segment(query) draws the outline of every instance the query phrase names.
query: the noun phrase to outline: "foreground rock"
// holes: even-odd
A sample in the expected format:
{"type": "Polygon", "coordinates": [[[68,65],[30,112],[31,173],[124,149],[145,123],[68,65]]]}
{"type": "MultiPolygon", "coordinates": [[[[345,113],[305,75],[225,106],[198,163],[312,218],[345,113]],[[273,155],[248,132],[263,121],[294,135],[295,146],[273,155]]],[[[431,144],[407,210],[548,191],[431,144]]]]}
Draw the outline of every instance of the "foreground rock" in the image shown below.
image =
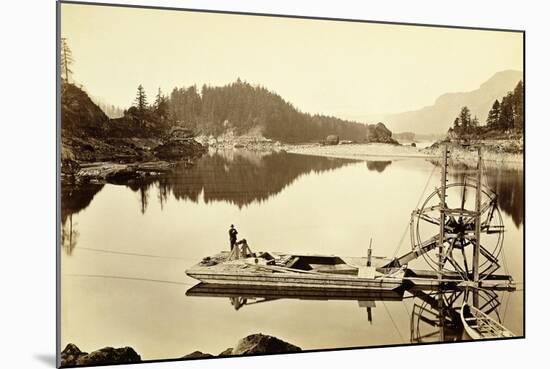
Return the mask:
{"type": "MultiPolygon", "coordinates": [[[[116,348],[106,347],[91,353],[82,352],[76,345],[69,343],[61,353],[61,366],[64,367],[115,364],[132,363],[137,363],[141,362],[141,357],[133,348],[129,347],[116,348]]],[[[223,357],[242,355],[274,354],[300,352],[301,348],[272,336],[259,333],[250,335],[238,341],[235,347],[226,349],[217,356],[223,357]]],[[[216,356],[199,351],[195,351],[180,358],[183,359],[194,359],[211,358],[216,356]]]]}
{"type": "MultiPolygon", "coordinates": [[[[250,335],[242,339],[232,348],[228,348],[219,354],[218,356],[222,357],[244,355],[274,354],[281,353],[289,353],[302,351],[301,348],[272,336],[259,333],[250,335]]],[[[199,351],[194,352],[184,356],[182,358],[187,359],[206,358],[213,357],[213,355],[199,351]]]]}
{"type": "Polygon", "coordinates": [[[231,355],[246,355],[261,354],[284,353],[297,352],[301,351],[301,348],[272,336],[265,335],[261,334],[253,334],[241,339],[233,349],[231,355]]]}
{"type": "Polygon", "coordinates": [[[201,351],[195,351],[182,357],[182,359],[194,359],[205,358],[209,358],[214,357],[214,355],[206,353],[202,353],[201,351]]]}
{"type": "Polygon", "coordinates": [[[136,363],[141,362],[141,356],[135,352],[133,348],[129,347],[118,348],[106,347],[91,353],[82,352],[75,344],[68,344],[65,349],[61,353],[61,366],[65,367],[68,366],[83,366],[109,364],[136,363]]]}

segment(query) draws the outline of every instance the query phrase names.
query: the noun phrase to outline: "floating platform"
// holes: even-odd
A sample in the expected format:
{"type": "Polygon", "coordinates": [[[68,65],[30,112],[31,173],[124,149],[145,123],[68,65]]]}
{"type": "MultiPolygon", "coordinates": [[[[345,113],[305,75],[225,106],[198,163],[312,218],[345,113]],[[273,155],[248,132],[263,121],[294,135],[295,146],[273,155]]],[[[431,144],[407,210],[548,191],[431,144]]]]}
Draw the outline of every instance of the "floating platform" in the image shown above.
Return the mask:
{"type": "Polygon", "coordinates": [[[367,257],[342,257],[330,255],[311,255],[270,252],[248,253],[238,258],[234,258],[235,253],[221,252],[213,256],[207,257],[186,271],[187,275],[205,284],[243,286],[316,289],[333,290],[367,290],[378,291],[404,289],[414,287],[426,289],[473,287],[501,290],[511,290],[515,288],[511,276],[495,275],[482,276],[478,283],[463,280],[459,273],[446,272],[440,276],[435,271],[410,269],[405,266],[397,267],[386,267],[390,259],[372,256],[370,265],[367,257]]]}
{"type": "Polygon", "coordinates": [[[238,258],[232,258],[230,252],[222,252],[211,257],[204,258],[200,263],[187,270],[186,274],[204,283],[215,284],[259,286],[292,287],[330,289],[394,290],[403,286],[405,267],[377,269],[376,264],[383,264],[388,260],[381,258],[372,257],[373,265],[369,267],[367,257],[347,257],[316,255],[287,254],[271,252],[249,253],[238,258]]]}

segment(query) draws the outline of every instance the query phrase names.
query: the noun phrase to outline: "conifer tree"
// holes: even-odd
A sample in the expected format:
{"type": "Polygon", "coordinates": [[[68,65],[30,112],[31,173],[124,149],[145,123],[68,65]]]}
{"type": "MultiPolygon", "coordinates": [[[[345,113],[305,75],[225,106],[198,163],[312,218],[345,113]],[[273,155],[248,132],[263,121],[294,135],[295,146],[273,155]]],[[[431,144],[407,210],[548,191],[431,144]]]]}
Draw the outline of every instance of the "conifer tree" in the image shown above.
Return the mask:
{"type": "Polygon", "coordinates": [[[63,82],[69,83],[69,76],[72,75],[72,71],[70,68],[74,61],[72,56],[72,52],[68,45],[67,38],[61,38],[60,52],[61,76],[63,82]]]}
{"type": "Polygon", "coordinates": [[[135,105],[140,113],[144,113],[148,106],[146,94],[144,89],[142,85],[140,84],[137,89],[137,94],[135,100],[135,105]]]}
{"type": "Polygon", "coordinates": [[[471,114],[469,109],[467,106],[463,106],[461,110],[459,116],[460,124],[463,129],[468,129],[471,125],[471,114]]]}
{"type": "Polygon", "coordinates": [[[524,91],[523,82],[519,81],[515,88],[513,92],[512,98],[512,102],[514,114],[513,121],[513,127],[516,129],[522,129],[524,122],[524,91]]]}
{"type": "Polygon", "coordinates": [[[495,128],[498,126],[500,111],[500,104],[498,100],[495,100],[491,109],[488,114],[487,120],[486,123],[488,127],[495,128]]]}

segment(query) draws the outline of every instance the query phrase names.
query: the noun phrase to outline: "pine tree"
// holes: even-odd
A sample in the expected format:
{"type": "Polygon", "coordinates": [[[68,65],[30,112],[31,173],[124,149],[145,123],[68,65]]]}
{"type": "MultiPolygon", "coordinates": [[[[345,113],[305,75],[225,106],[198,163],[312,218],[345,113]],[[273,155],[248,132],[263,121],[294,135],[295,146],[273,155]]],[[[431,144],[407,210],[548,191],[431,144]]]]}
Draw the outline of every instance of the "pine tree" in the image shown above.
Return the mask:
{"type": "Polygon", "coordinates": [[[514,90],[512,95],[513,117],[513,127],[516,129],[523,129],[524,121],[524,91],[523,82],[519,81],[514,90]]]}
{"type": "Polygon", "coordinates": [[[474,116],[474,117],[471,122],[471,127],[475,128],[479,126],[479,121],[477,117],[478,116],[474,116]]]}
{"type": "Polygon", "coordinates": [[[467,106],[463,106],[461,110],[459,116],[460,124],[463,129],[468,129],[471,125],[471,115],[470,111],[467,106]]]}
{"type": "Polygon", "coordinates": [[[160,88],[159,88],[155,99],[154,106],[154,110],[158,117],[162,120],[166,119],[168,116],[168,104],[167,99],[162,93],[160,88]]]}
{"type": "Polygon", "coordinates": [[[500,105],[500,113],[498,121],[498,127],[503,130],[507,130],[513,128],[514,120],[513,102],[512,104],[513,97],[512,93],[509,93],[505,96],[504,96],[500,105]]]}
{"type": "Polygon", "coordinates": [[[486,122],[488,127],[492,128],[496,128],[498,126],[500,111],[500,104],[498,100],[495,100],[491,109],[488,114],[488,117],[486,122]]]}
{"type": "Polygon", "coordinates": [[[60,52],[61,52],[60,58],[61,70],[61,77],[63,82],[69,83],[69,76],[72,75],[72,71],[70,68],[74,61],[72,57],[72,52],[68,45],[67,38],[61,38],[60,52]]]}
{"type": "Polygon", "coordinates": [[[140,84],[137,89],[137,94],[135,100],[135,105],[140,113],[143,114],[147,108],[148,105],[145,91],[142,85],[140,84]]]}

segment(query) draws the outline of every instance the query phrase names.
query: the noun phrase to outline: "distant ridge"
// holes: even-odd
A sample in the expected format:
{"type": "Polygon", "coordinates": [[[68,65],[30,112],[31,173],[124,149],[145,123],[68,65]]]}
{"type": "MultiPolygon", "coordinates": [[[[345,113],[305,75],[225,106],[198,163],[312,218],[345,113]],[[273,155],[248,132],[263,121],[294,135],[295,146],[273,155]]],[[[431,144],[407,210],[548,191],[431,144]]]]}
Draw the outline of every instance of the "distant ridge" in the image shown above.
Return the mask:
{"type": "Polygon", "coordinates": [[[489,110],[496,99],[500,99],[508,92],[512,90],[523,77],[522,71],[506,70],[497,73],[485,82],[481,84],[478,89],[468,92],[446,93],[437,98],[434,104],[418,110],[388,115],[383,120],[393,132],[414,132],[420,134],[437,134],[446,132],[459,112],[461,106],[468,106],[472,113],[472,116],[477,116],[481,125],[485,124],[489,110]]]}

